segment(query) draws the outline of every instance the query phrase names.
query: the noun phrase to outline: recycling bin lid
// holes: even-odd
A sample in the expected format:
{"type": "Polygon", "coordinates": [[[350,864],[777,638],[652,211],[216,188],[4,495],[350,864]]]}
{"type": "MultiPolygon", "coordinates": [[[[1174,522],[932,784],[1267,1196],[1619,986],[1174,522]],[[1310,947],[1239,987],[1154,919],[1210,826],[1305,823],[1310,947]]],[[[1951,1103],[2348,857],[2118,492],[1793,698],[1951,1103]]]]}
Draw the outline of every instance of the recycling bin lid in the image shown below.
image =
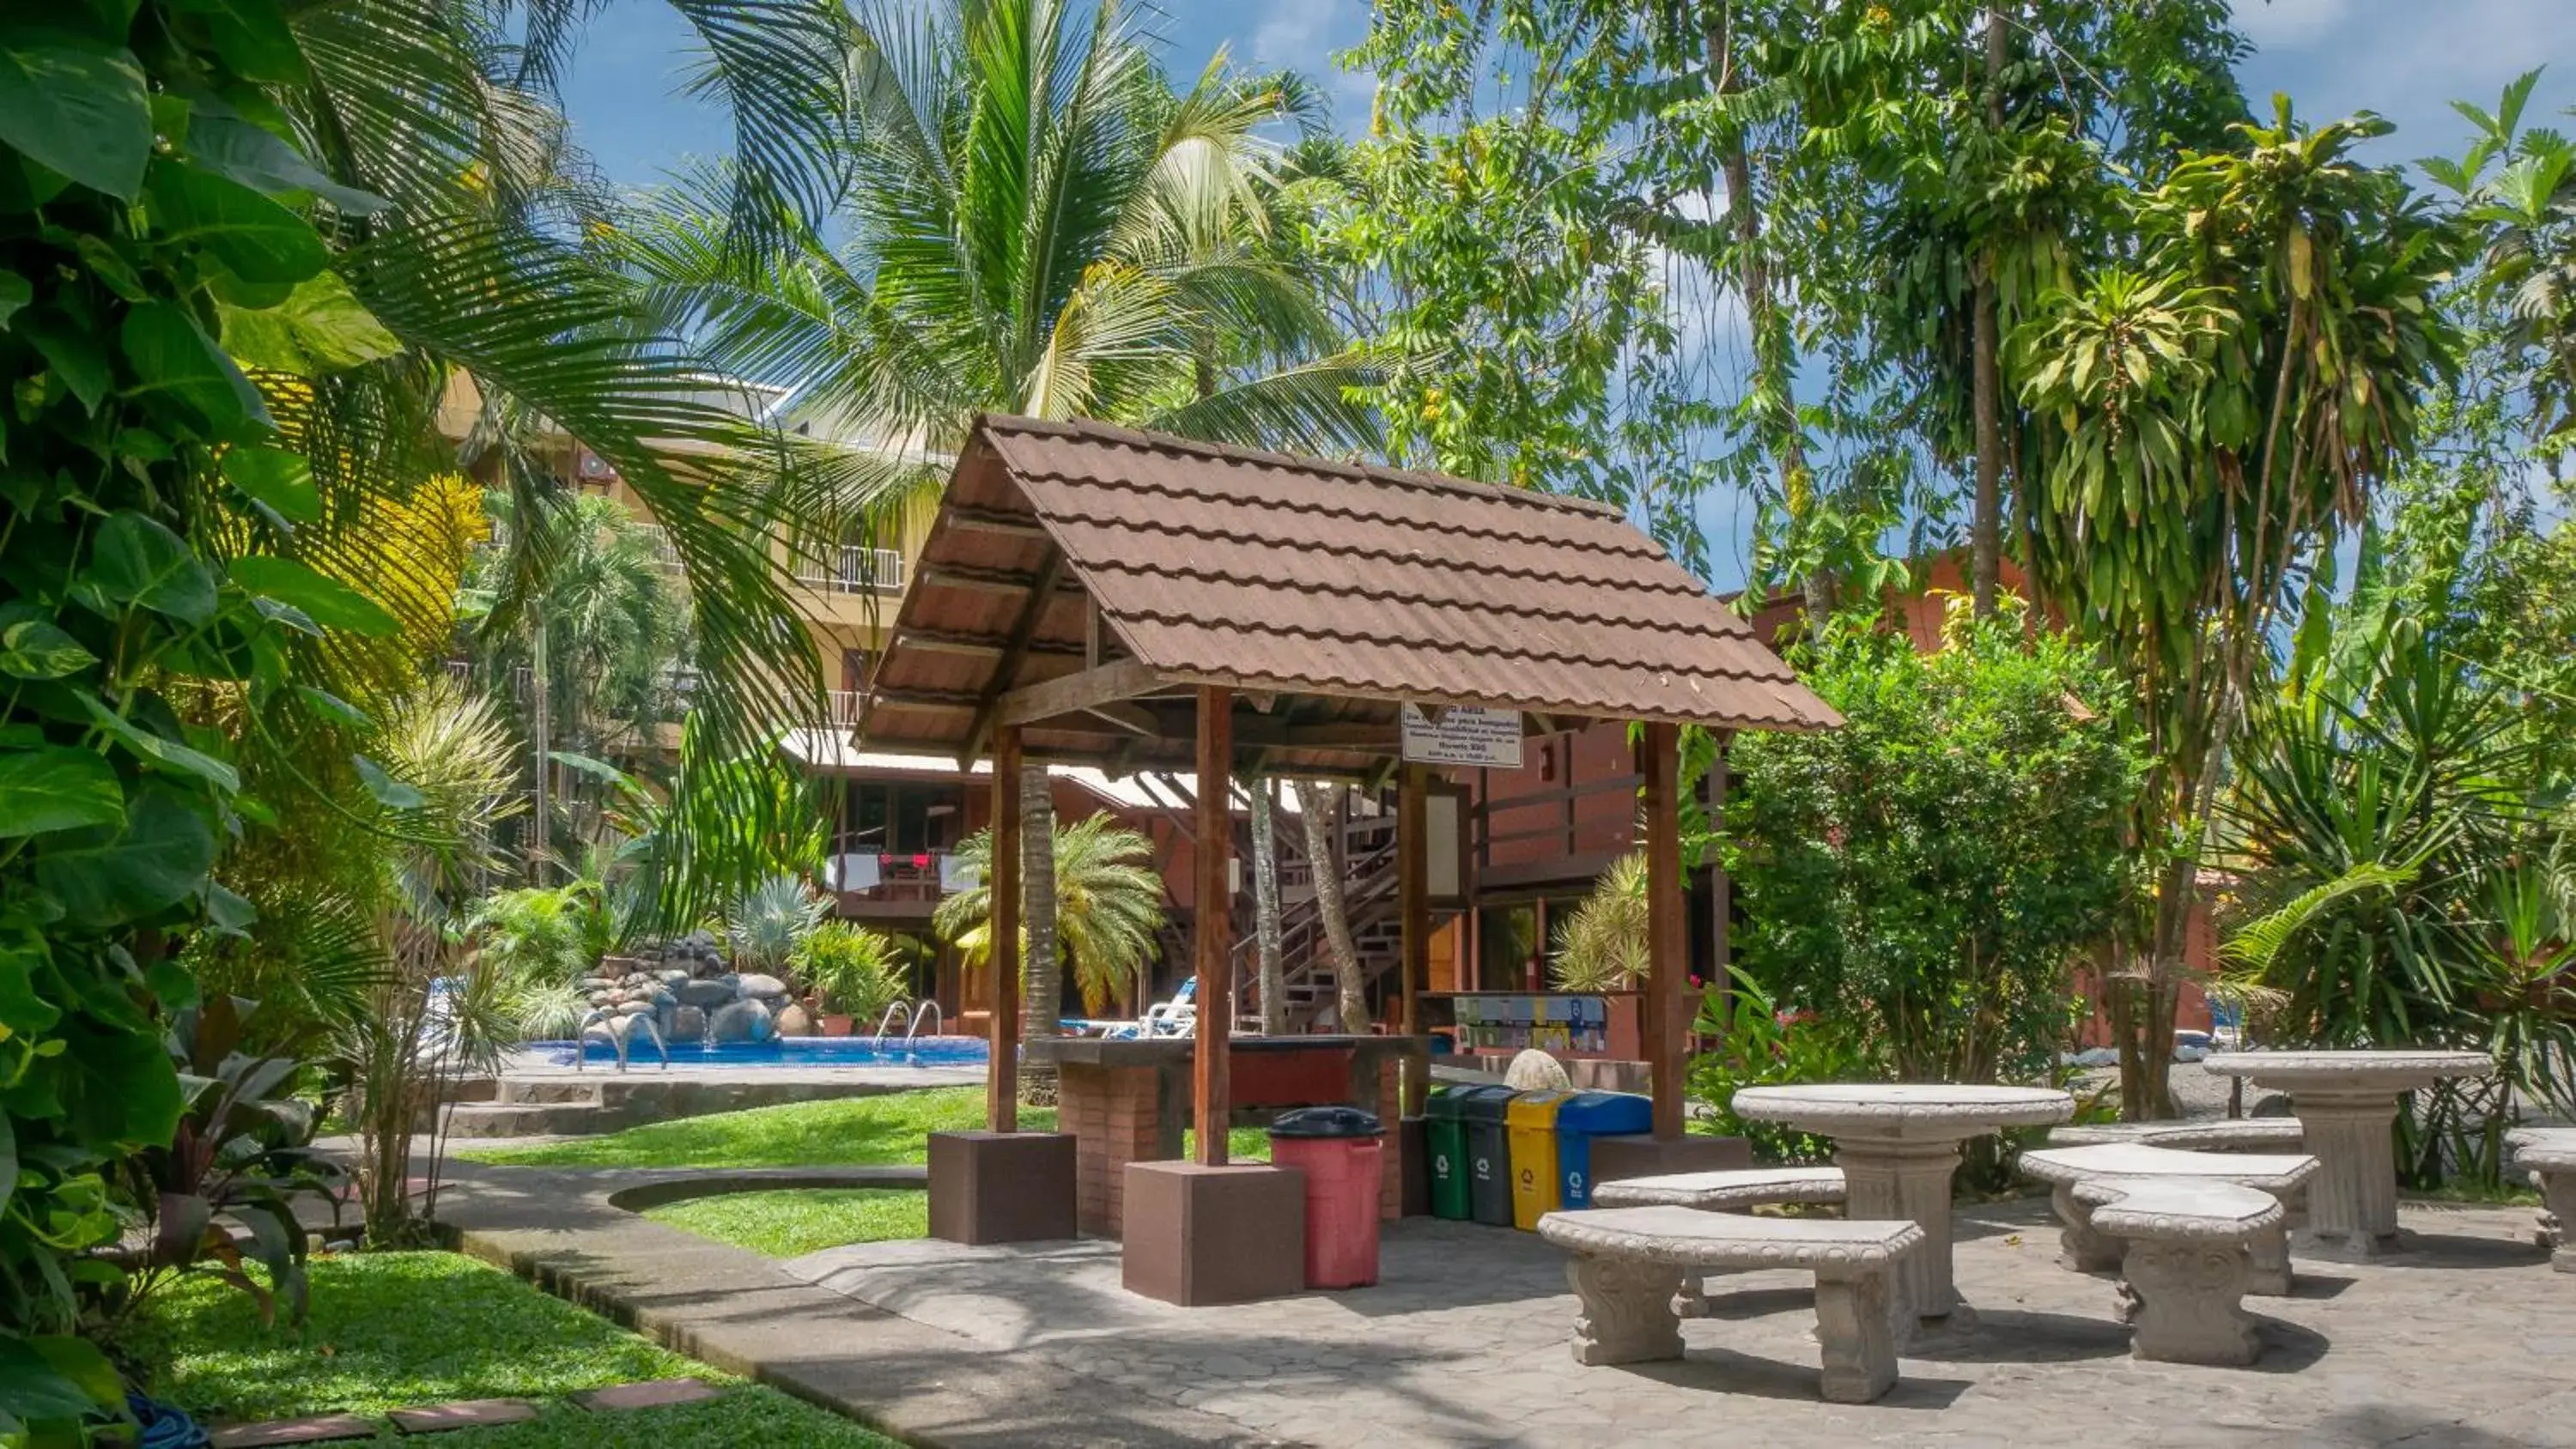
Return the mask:
{"type": "Polygon", "coordinates": [[[1589,1135],[1616,1135],[1651,1131],[1653,1104],[1649,1097],[1631,1094],[1594,1091],[1574,1093],[1560,1108],[1556,1119],[1559,1131],[1579,1132],[1589,1135]]]}
{"type": "Polygon", "coordinates": [[[1443,1085],[1432,1088],[1426,1098],[1424,1116],[1434,1120],[1459,1120],[1465,1099],[1463,1088],[1443,1085]]]}
{"type": "Polygon", "coordinates": [[[1549,1128],[1557,1123],[1560,1110],[1572,1100],[1575,1094],[1560,1088],[1519,1093],[1507,1106],[1507,1122],[1515,1128],[1549,1128]]]}
{"type": "Polygon", "coordinates": [[[1468,1120],[1501,1124],[1506,1121],[1509,1104],[1518,1095],[1511,1087],[1496,1085],[1481,1085],[1464,1088],[1460,1092],[1461,1101],[1459,1115],[1468,1120]]]}
{"type": "Polygon", "coordinates": [[[1323,1106],[1297,1109],[1280,1114],[1269,1127],[1271,1138],[1363,1138],[1383,1136],[1385,1131],[1379,1116],[1361,1109],[1348,1106],[1323,1106]]]}

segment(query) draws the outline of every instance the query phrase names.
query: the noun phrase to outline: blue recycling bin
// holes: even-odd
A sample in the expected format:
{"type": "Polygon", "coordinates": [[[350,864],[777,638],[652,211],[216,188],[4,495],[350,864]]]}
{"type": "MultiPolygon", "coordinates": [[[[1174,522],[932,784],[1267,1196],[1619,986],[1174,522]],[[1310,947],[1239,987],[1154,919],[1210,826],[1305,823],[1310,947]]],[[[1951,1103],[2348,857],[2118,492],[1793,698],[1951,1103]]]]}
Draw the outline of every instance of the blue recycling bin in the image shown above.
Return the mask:
{"type": "Polygon", "coordinates": [[[1561,1204],[1566,1210],[1589,1208],[1593,1183],[1591,1175],[1591,1143],[1597,1137],[1643,1134],[1653,1131],[1652,1102],[1648,1097],[1619,1093],[1589,1091],[1576,1094],[1561,1105],[1556,1114],[1557,1170],[1562,1183],[1561,1204]]]}

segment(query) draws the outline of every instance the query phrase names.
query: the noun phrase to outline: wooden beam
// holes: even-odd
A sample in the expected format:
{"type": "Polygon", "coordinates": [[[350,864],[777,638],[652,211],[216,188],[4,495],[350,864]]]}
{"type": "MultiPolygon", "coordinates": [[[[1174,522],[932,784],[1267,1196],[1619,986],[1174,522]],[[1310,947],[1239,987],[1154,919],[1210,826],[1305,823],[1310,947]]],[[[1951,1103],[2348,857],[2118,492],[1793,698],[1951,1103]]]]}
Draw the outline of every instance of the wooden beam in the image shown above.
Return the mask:
{"type": "MultiPolygon", "coordinates": [[[[908,627],[898,631],[898,641],[903,647],[930,652],[985,657],[1001,655],[1007,651],[1011,642],[1008,636],[953,633],[908,627]]],[[[1031,655],[1079,656],[1082,650],[1077,645],[1048,641],[1031,640],[1025,651],[1031,655]]]]}
{"type": "Polygon", "coordinates": [[[1022,809],[1020,783],[1022,748],[1019,730],[1007,726],[996,735],[992,780],[992,835],[988,954],[995,982],[989,1026],[988,1125],[996,1133],[1017,1131],[1018,1058],[1017,1051],[1020,1023],[1020,973],[1022,809]]]}
{"type": "Polygon", "coordinates": [[[1226,1165],[1230,1122],[1229,1055],[1233,996],[1231,898],[1228,864],[1232,839],[1230,771],[1232,694],[1223,687],[1200,688],[1196,739],[1197,775],[1193,951],[1196,979],[1196,1020],[1193,1058],[1194,1122],[1197,1134],[1196,1160],[1205,1166],[1226,1165]]]}
{"type": "Polygon", "coordinates": [[[1108,703],[1088,706],[1082,712],[1104,721],[1132,735],[1147,739],[1164,738],[1160,723],[1152,713],[1133,705],[1108,703]]]}
{"type": "MultiPolygon", "coordinates": [[[[1428,883],[1427,768],[1407,762],[1400,770],[1397,832],[1402,1034],[1422,1035],[1419,996],[1428,984],[1431,927],[1428,883]]],[[[1417,1081],[1409,1072],[1403,1086],[1403,1113],[1418,1116],[1427,1097],[1428,1081],[1417,1081]]]]}
{"type": "Polygon", "coordinates": [[[1029,539],[1044,539],[1048,537],[1044,528],[1034,516],[951,504],[940,515],[950,526],[982,532],[1029,539]]]}
{"type": "Polygon", "coordinates": [[[1100,705],[1120,703],[1164,686],[1164,678],[1138,660],[1122,660],[1011,691],[998,699],[995,715],[998,724],[1028,724],[1065,714],[1084,712],[1100,705]]]}
{"type": "Polygon", "coordinates": [[[993,569],[967,565],[940,563],[924,563],[915,570],[916,581],[929,585],[987,592],[1022,593],[1031,590],[1038,581],[1038,575],[1022,571],[993,569]]]}
{"type": "Polygon", "coordinates": [[[1008,642],[993,670],[983,703],[979,707],[959,756],[967,761],[980,752],[995,724],[1001,700],[1012,688],[1014,678],[1045,615],[1066,566],[1061,549],[1050,549],[1024,602],[1008,642]]]}
{"type": "Polygon", "coordinates": [[[1649,966],[1644,1018],[1655,1137],[1677,1139],[1685,1133],[1684,1074],[1686,1035],[1690,1025],[1686,990],[1688,965],[1686,899],[1681,878],[1678,798],[1678,727],[1670,723],[1646,723],[1637,749],[1646,836],[1649,966]]]}
{"type": "Polygon", "coordinates": [[[868,692],[872,707],[883,707],[937,711],[973,710],[981,704],[981,696],[968,692],[918,689],[879,689],[868,692]]]}

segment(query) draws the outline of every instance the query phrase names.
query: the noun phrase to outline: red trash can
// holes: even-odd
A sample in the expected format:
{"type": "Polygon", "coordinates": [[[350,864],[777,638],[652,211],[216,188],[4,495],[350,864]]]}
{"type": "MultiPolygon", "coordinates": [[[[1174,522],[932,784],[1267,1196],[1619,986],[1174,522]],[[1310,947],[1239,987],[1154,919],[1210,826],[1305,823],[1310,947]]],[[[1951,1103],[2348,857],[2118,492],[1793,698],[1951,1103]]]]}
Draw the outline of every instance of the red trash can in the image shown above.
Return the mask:
{"type": "Polygon", "coordinates": [[[1347,1106],[1305,1108],[1281,1114],[1270,1129],[1274,1165],[1304,1173],[1306,1205],[1305,1278],[1307,1287],[1333,1289],[1373,1285],[1378,1280],[1384,1126],[1374,1114],[1347,1106]]]}

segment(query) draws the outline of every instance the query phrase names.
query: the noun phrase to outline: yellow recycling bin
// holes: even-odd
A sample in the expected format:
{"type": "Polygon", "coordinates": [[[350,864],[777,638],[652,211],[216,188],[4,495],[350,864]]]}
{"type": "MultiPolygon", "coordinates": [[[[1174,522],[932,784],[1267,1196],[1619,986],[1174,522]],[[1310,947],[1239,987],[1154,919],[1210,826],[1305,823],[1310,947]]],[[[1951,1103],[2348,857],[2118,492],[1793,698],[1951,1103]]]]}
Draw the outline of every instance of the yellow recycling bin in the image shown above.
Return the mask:
{"type": "Polygon", "coordinates": [[[1560,1108],[1575,1094],[1564,1091],[1525,1092],[1509,1102],[1506,1114],[1514,1227],[1533,1232],[1541,1216],[1562,1206],[1562,1180],[1558,1168],[1556,1121],[1560,1108]]]}

